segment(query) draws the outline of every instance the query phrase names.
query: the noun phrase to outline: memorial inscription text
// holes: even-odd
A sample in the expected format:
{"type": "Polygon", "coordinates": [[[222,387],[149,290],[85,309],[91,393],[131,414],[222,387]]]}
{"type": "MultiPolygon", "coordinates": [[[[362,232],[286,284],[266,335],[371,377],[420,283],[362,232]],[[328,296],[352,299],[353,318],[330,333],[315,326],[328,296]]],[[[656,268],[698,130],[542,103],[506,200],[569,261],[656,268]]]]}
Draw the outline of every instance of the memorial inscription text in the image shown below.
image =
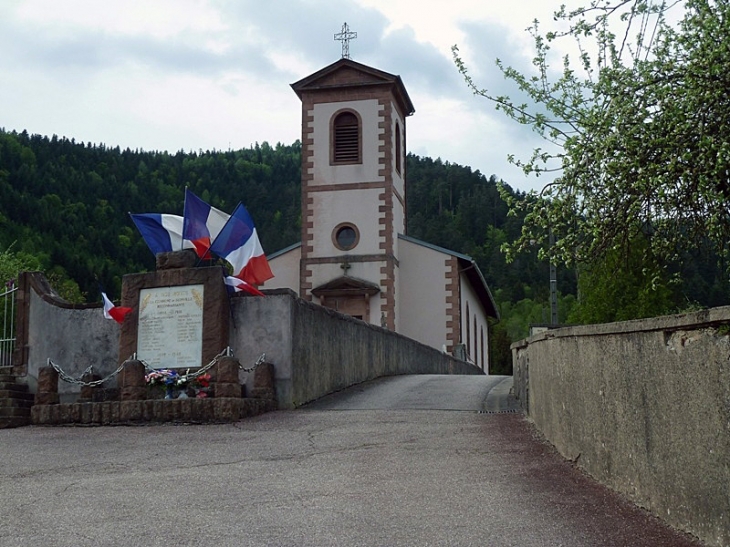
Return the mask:
{"type": "Polygon", "coordinates": [[[172,287],[165,287],[146,289],[140,291],[137,345],[137,356],[155,368],[192,368],[202,366],[202,341],[204,284],[172,287]]]}

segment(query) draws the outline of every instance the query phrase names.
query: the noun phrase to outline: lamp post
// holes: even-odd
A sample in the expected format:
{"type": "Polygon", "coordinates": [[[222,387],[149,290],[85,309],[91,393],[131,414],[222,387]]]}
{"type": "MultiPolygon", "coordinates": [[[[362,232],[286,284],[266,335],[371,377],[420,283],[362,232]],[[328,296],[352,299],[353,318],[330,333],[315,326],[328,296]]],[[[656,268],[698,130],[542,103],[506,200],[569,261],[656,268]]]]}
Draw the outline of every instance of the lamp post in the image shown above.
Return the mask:
{"type": "MultiPolygon", "coordinates": [[[[549,257],[550,277],[550,298],[551,320],[550,322],[551,326],[558,326],[557,286],[557,269],[551,257],[549,257]]],[[[555,242],[555,238],[551,227],[549,230],[549,247],[552,248],[555,242]]]]}

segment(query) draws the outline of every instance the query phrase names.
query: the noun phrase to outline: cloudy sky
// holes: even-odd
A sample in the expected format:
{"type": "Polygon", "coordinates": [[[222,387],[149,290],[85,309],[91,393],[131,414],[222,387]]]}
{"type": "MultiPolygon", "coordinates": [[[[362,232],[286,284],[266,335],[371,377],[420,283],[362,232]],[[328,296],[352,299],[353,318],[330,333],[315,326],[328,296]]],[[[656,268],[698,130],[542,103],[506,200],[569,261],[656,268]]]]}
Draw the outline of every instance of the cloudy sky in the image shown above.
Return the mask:
{"type": "Polygon", "coordinates": [[[133,149],[179,151],[240,149],[260,141],[289,144],[300,138],[300,101],[288,85],[341,58],[341,44],[332,39],[346,21],[358,37],[350,43],[351,59],[401,76],[417,110],[408,121],[408,151],[472,167],[487,175],[496,174],[518,189],[530,189],[548,181],[526,177],[505,159],[510,152],[524,158],[540,142],[528,128],[517,127],[483,98],[472,96],[452,62],[450,46],[457,43],[479,84],[499,94],[510,89],[494,65],[496,57],[523,70],[528,69],[532,52],[526,28],[534,18],[549,22],[559,2],[537,0],[155,0],[2,0],[0,19],[0,127],[133,149]]]}

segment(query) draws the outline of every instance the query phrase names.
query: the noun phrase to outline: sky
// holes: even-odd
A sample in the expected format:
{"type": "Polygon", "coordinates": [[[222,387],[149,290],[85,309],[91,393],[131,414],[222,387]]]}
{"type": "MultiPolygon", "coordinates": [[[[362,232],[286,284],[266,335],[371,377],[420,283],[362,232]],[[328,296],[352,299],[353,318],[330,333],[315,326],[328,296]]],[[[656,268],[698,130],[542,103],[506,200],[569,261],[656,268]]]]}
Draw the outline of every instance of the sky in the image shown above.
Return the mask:
{"type": "Polygon", "coordinates": [[[334,39],[345,21],[358,36],[349,45],[352,60],[401,76],[415,107],[415,114],[407,120],[407,148],[410,153],[468,166],[488,176],[493,174],[520,190],[539,188],[548,181],[527,176],[506,160],[509,153],[525,159],[543,141],[528,127],[516,125],[484,98],[472,95],[452,60],[451,45],[457,45],[478,85],[498,95],[513,90],[496,67],[495,58],[526,72],[533,54],[527,28],[535,18],[548,22],[560,2],[541,0],[336,0],[1,0],[0,19],[0,128],[125,148],[174,152],[239,149],[261,142],[290,144],[301,137],[301,103],[289,85],[340,59],[342,44],[334,39]]]}

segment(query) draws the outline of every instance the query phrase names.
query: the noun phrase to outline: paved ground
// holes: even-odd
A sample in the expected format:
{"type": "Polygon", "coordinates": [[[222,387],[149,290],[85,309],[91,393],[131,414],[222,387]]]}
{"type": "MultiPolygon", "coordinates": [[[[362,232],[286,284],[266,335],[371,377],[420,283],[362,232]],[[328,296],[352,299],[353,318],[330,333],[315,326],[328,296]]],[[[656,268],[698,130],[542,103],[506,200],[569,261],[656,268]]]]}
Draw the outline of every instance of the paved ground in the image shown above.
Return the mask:
{"type": "Polygon", "coordinates": [[[275,412],[231,425],[82,428],[67,427],[0,430],[0,546],[154,546],[171,545],[372,546],[561,546],[565,547],[618,546],[664,547],[698,545],[664,527],[655,519],[588,479],[542,442],[520,414],[493,412],[510,408],[504,378],[473,378],[466,388],[452,377],[405,377],[358,387],[297,411],[275,412]],[[381,402],[376,404],[364,397],[368,391],[381,402]]]}

